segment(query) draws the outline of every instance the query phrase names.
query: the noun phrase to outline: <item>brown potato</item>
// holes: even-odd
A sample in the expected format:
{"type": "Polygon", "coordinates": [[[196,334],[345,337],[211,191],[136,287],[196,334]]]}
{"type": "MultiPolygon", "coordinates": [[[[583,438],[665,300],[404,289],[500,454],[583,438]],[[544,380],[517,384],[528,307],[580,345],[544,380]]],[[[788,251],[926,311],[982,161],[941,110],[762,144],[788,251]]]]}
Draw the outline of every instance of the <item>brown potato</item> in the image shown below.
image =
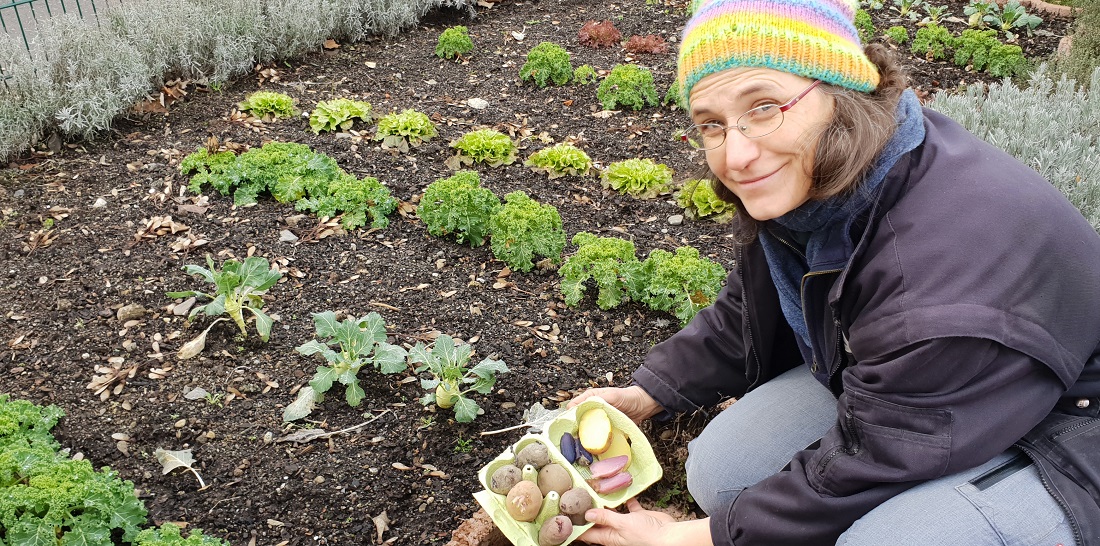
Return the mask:
{"type": "Polygon", "coordinates": [[[559,503],[560,513],[569,517],[573,524],[578,526],[587,524],[584,515],[586,511],[592,508],[594,504],[591,495],[581,488],[574,488],[562,494],[559,503]]]}
{"type": "Polygon", "coordinates": [[[543,467],[539,472],[537,480],[539,488],[544,496],[551,491],[556,491],[559,495],[571,489],[572,487],[572,477],[566,469],[557,463],[550,463],[543,467]]]}
{"type": "Polygon", "coordinates": [[[522,480],[520,469],[514,465],[508,464],[500,467],[493,472],[490,481],[490,490],[499,494],[506,495],[516,483],[522,480]]]}
{"type": "Polygon", "coordinates": [[[536,483],[529,481],[520,481],[507,493],[506,506],[508,512],[516,521],[529,522],[534,521],[540,510],[543,498],[541,492],[536,483]]]}
{"type": "Polygon", "coordinates": [[[548,519],[541,527],[539,533],[539,546],[558,546],[565,542],[570,536],[573,530],[573,525],[569,518],[561,515],[548,519]]]}
{"type": "Polygon", "coordinates": [[[549,454],[547,446],[540,442],[536,441],[527,445],[519,451],[516,457],[516,466],[521,467],[530,464],[537,469],[540,469],[544,466],[549,463],[549,454]]]}

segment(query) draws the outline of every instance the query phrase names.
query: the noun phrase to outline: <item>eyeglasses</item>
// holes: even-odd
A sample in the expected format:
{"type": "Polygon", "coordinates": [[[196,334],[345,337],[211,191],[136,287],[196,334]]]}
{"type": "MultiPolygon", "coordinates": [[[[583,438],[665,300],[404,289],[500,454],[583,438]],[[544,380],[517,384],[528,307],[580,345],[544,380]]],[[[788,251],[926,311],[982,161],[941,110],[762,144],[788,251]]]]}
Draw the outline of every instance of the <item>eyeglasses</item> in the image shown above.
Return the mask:
{"type": "Polygon", "coordinates": [[[680,135],[681,140],[696,149],[701,150],[712,150],[719,147],[725,142],[727,132],[732,128],[737,128],[746,138],[758,138],[769,134],[777,130],[782,124],[784,120],[784,113],[795,105],[822,81],[816,79],[811,85],[789,101],[781,105],[773,104],[764,104],[749,110],[738,117],[734,126],[729,126],[719,123],[712,123],[696,124],[682,131],[680,135]]]}

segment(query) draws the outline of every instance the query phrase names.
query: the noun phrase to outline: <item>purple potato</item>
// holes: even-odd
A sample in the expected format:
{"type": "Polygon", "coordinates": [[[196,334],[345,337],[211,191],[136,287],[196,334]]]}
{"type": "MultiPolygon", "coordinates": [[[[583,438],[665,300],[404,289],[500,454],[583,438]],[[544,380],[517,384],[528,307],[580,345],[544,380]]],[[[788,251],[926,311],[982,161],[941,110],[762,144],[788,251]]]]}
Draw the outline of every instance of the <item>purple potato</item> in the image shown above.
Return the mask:
{"type": "Polygon", "coordinates": [[[577,453],[576,446],[578,445],[573,435],[567,432],[562,435],[559,443],[560,451],[569,463],[572,464],[577,460],[577,453]]]}

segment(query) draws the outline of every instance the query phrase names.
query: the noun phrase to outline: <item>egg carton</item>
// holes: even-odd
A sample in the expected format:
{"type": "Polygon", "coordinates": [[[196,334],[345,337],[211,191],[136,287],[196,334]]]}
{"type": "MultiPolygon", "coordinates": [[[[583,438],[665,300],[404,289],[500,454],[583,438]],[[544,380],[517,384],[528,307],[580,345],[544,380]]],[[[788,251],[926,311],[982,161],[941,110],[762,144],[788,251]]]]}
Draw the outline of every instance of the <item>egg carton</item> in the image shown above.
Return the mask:
{"type": "MultiPolygon", "coordinates": [[[[506,451],[480,469],[478,476],[484,490],[475,493],[474,497],[489,515],[500,530],[515,546],[538,546],[539,525],[533,522],[522,522],[514,520],[507,511],[505,495],[492,492],[489,486],[492,474],[501,466],[514,463],[515,454],[532,442],[540,442],[546,446],[552,463],[558,463],[570,473],[574,488],[580,488],[591,494],[594,508],[615,508],[643,491],[662,477],[663,471],[655,456],[648,440],[631,419],[599,397],[593,397],[564,412],[549,423],[541,433],[525,435],[506,451]],[[632,483],[628,487],[600,495],[585,481],[592,476],[587,466],[570,464],[560,451],[559,446],[562,435],[567,432],[576,437],[578,424],[582,415],[596,408],[603,409],[609,417],[612,427],[626,435],[631,445],[631,462],[625,470],[632,475],[632,483]]],[[[573,527],[573,532],[563,545],[571,543],[593,524],[587,524],[573,527]]]]}

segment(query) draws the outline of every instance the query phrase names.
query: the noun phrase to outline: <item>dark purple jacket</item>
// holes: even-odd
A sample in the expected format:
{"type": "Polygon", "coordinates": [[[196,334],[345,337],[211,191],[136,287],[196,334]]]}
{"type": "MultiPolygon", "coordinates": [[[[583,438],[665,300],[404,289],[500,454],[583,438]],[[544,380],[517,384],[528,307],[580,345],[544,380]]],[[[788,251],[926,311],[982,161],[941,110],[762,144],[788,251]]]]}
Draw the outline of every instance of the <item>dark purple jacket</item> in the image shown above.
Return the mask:
{"type": "MultiPolygon", "coordinates": [[[[838,423],[816,444],[797,454],[786,469],[741,493],[730,507],[710,516],[715,544],[832,544],[853,522],[881,503],[919,483],[980,465],[1017,443],[1037,464],[1053,494],[1068,511],[1080,544],[1100,544],[1100,237],[1058,190],[1031,169],[934,111],[925,110],[925,142],[896,162],[872,208],[849,235],[831,243],[803,279],[802,295],[813,348],[812,372],[838,396],[838,423]]],[[[670,413],[694,411],[746,392],[804,361],[786,322],[760,245],[739,247],[736,267],[714,305],[700,312],[686,328],[653,349],[633,378],[670,413]]]]}

